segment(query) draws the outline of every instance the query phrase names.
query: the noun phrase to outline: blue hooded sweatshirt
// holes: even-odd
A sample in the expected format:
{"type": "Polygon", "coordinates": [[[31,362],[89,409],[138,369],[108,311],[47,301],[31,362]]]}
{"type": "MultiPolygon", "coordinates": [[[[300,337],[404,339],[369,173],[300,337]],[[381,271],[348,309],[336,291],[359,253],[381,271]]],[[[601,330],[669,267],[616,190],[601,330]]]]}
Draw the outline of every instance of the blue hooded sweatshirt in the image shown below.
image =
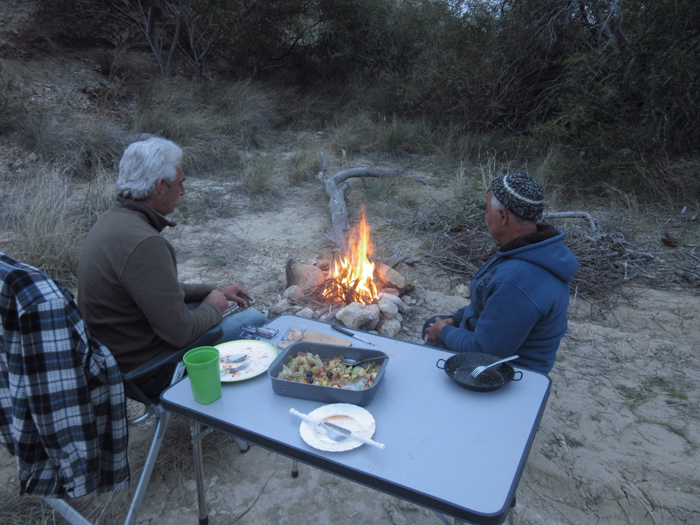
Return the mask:
{"type": "Polygon", "coordinates": [[[551,235],[543,240],[511,249],[512,243],[504,247],[478,271],[471,284],[471,303],[454,313],[455,326],[445,326],[440,333],[440,339],[449,350],[456,352],[480,352],[506,357],[516,354],[520,356],[513,364],[546,374],[552,369],[560,342],[567,330],[567,312],[569,303],[570,285],[579,266],[577,259],[564,243],[565,233],[548,226],[538,226],[538,232],[531,236],[551,235]]]}

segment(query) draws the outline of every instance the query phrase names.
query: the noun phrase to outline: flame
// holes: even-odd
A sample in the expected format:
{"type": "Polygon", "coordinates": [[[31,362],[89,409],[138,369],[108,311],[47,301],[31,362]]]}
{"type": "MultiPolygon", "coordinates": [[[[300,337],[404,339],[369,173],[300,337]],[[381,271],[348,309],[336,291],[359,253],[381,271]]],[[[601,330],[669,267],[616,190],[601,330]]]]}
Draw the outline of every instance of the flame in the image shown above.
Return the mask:
{"type": "Polygon", "coordinates": [[[347,304],[354,301],[370,304],[379,297],[373,280],[374,264],[368,258],[374,250],[370,234],[370,228],[366,221],[364,206],[362,206],[362,219],[354,226],[345,242],[346,246],[344,253],[338,255],[334,258],[330,268],[329,277],[334,279],[340,284],[339,289],[326,291],[323,296],[329,296],[333,293],[340,295],[347,304]]]}

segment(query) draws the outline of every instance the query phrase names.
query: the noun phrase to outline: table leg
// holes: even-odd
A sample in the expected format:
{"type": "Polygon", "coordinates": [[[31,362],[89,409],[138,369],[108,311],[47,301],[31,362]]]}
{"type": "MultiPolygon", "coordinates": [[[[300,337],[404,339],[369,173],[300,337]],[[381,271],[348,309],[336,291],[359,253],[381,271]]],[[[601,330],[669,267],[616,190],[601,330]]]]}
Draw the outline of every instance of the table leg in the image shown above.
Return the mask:
{"type": "Polygon", "coordinates": [[[297,478],[299,474],[298,467],[298,462],[297,460],[293,460],[292,463],[292,476],[293,478],[297,478]]]}
{"type": "Polygon", "coordinates": [[[197,490],[199,514],[199,525],[208,525],[208,515],[206,501],[206,496],[204,484],[203,465],[201,442],[201,424],[190,420],[190,425],[193,448],[194,463],[195,471],[195,479],[197,490]]]}

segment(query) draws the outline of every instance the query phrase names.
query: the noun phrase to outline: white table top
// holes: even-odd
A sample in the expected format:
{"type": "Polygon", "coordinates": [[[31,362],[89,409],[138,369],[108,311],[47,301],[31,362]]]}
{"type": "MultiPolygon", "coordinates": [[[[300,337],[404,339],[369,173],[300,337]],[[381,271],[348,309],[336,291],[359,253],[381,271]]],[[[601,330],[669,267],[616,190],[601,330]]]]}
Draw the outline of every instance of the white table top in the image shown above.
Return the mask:
{"type": "Polygon", "coordinates": [[[274,346],[289,327],[300,327],[351,339],[353,347],[379,349],[393,356],[370,404],[365,407],[375,418],[377,426],[373,439],[387,445],[384,450],[365,445],[347,452],[324,452],[307,445],[300,436],[300,419],[288,413],[291,407],[307,414],[324,403],[277,395],[273,391],[267,373],[245,381],[222,384],[222,398],[208,405],[195,403],[187,379],[168,389],[162,396],[165,409],[330,472],[463,520],[486,524],[500,524],[506,517],[549,393],[551,380],[545,375],[523,369],[523,379],[492,392],[474,392],[461,388],[442,370],[435,366],[439,358],[447,359],[453,354],[430,347],[403,342],[365,333],[360,334],[378,344],[375,348],[335,331],[328,324],[284,314],[266,326],[279,329],[279,334],[269,342],[274,346]]]}

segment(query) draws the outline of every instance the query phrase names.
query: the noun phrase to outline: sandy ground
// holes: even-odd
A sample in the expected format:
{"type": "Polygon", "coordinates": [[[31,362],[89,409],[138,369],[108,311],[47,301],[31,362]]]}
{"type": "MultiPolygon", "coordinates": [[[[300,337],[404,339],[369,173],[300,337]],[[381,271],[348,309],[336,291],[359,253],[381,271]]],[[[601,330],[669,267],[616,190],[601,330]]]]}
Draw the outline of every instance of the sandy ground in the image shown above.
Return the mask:
{"type": "MultiPolygon", "coordinates": [[[[700,296],[639,288],[631,290],[634,301],[619,305],[604,321],[590,322],[586,303],[579,300],[552,374],[552,392],[517,492],[515,524],[633,524],[700,523],[698,440],[700,433],[698,414],[700,364],[697,349],[700,309],[700,296]]],[[[242,455],[232,438],[216,432],[205,439],[207,497],[212,524],[305,523],[357,523],[430,524],[442,523],[431,511],[303,465],[297,479],[290,478],[291,460],[256,447],[242,455]]],[[[243,214],[213,224],[183,225],[167,234],[177,248],[183,279],[225,282],[233,278],[254,292],[257,308],[267,311],[284,289],[283,267],[287,257],[310,258],[329,249],[322,236],[328,221],[327,209],[303,198],[285,207],[243,214]],[[232,262],[214,268],[211,262],[221,256],[232,262]]],[[[195,523],[197,513],[187,421],[174,417],[137,522],[183,524],[195,523]]],[[[450,292],[444,281],[434,281],[440,291],[430,290],[430,268],[420,264],[413,267],[402,265],[398,268],[420,284],[412,295],[420,300],[418,306],[404,324],[403,339],[416,342],[423,319],[433,314],[451,311],[468,300],[450,292]]],[[[85,499],[81,504],[85,512],[102,513],[101,523],[118,522],[126,493],[85,499]]],[[[149,428],[139,427],[131,432],[130,459],[136,473],[143,462],[143,450],[150,437],[149,428]]],[[[0,454],[0,479],[14,482],[12,461],[5,452],[0,454]]]]}
{"type": "MultiPolygon", "coordinates": [[[[572,310],[569,334],[563,341],[554,370],[552,392],[517,492],[515,524],[655,524],[700,523],[699,392],[700,366],[700,297],[681,290],[661,291],[640,287],[627,290],[632,300],[621,303],[605,317],[590,318],[590,305],[579,299],[572,310]]],[[[312,523],[356,524],[360,523],[423,524],[442,523],[431,511],[303,465],[298,478],[290,478],[291,460],[256,447],[243,455],[230,437],[215,432],[205,439],[205,473],[211,524],[312,523]]],[[[290,257],[301,260],[331,253],[323,234],[330,221],[324,193],[311,185],[294,189],[276,206],[254,206],[242,199],[229,202],[231,217],[208,222],[183,224],[166,234],[176,248],[184,281],[240,282],[254,294],[257,308],[269,313],[285,286],[284,264],[290,257]]],[[[197,522],[197,511],[187,421],[173,418],[137,523],[182,525],[197,522]]],[[[424,262],[414,266],[400,265],[396,268],[414,281],[417,306],[405,321],[401,339],[418,342],[423,319],[438,313],[449,313],[465,303],[460,280],[436,271],[424,262]]],[[[85,499],[77,504],[99,523],[119,523],[135,481],[129,491],[85,499]]],[[[134,480],[139,474],[152,426],[133,428],[130,437],[130,459],[134,480]]],[[[18,491],[13,459],[4,450],[0,450],[0,498],[7,499],[18,491]]],[[[193,177],[188,183],[190,193],[184,203],[194,210],[198,194],[227,195],[231,187],[193,177]]],[[[38,77],[31,82],[37,97],[49,98],[65,85],[38,77]]],[[[2,143],[3,166],[30,161],[11,145],[2,143]]],[[[88,76],[90,67],[77,71],[88,76]]]]}

